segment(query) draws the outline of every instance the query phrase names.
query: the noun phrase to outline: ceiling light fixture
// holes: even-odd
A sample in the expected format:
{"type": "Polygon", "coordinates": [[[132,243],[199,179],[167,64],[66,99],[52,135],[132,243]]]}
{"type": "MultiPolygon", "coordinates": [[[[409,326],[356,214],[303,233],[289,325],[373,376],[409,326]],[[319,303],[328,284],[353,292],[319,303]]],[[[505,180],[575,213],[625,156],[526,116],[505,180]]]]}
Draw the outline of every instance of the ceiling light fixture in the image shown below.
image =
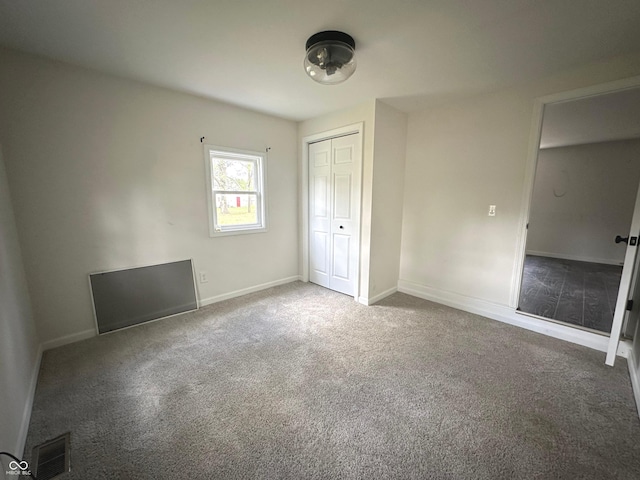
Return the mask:
{"type": "Polygon", "coordinates": [[[306,53],[304,61],[305,71],[310,78],[319,83],[329,85],[339,84],[348,79],[354,72],[356,67],[355,50],[355,41],[350,35],[337,31],[324,31],[313,35],[306,41],[306,53]]]}

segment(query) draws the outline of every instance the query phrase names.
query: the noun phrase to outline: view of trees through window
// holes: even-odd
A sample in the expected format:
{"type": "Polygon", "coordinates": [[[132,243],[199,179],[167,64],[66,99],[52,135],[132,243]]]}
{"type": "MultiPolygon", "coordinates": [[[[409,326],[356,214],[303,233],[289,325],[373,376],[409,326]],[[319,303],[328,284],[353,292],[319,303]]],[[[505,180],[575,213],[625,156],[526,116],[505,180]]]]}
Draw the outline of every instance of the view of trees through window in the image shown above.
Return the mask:
{"type": "Polygon", "coordinates": [[[212,159],[214,189],[217,222],[218,226],[237,225],[255,225],[259,223],[257,203],[256,176],[256,161],[250,161],[216,157],[212,159]]]}

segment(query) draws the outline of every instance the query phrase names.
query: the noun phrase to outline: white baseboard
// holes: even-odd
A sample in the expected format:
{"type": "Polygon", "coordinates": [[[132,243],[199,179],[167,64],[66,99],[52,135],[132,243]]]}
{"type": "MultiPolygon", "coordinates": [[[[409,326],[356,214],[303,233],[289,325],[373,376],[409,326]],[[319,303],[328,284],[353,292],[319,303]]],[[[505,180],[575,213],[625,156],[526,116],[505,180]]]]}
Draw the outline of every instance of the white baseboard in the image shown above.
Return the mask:
{"type": "Polygon", "coordinates": [[[636,359],[633,350],[631,350],[627,358],[628,366],[631,382],[633,392],[637,410],[640,417],[640,372],[637,367],[636,359]]]}
{"type": "Polygon", "coordinates": [[[530,255],[554,258],[560,259],[594,263],[613,265],[621,266],[625,262],[622,260],[608,259],[602,258],[568,254],[561,254],[546,252],[527,250],[525,255],[530,255]]]}
{"type": "MultiPolygon", "coordinates": [[[[200,300],[199,307],[258,291],[299,280],[300,276],[293,276],[282,279],[255,286],[200,300]]],[[[41,346],[43,351],[69,344],[96,336],[97,334],[96,329],[90,329],[43,342],[41,346]]]]}
{"type": "Polygon", "coordinates": [[[633,348],[632,345],[632,341],[630,340],[625,339],[621,339],[616,354],[624,358],[628,358],[631,353],[633,348]]]}
{"type": "Polygon", "coordinates": [[[43,351],[49,350],[55,348],[65,345],[69,344],[96,336],[97,334],[95,329],[91,329],[83,331],[76,333],[67,335],[54,339],[43,342],[41,346],[43,351]]]}
{"type": "MultiPolygon", "coordinates": [[[[41,343],[38,348],[36,363],[33,368],[31,376],[28,395],[23,412],[20,430],[16,444],[15,452],[21,457],[24,452],[33,404],[42,357],[44,351],[93,337],[97,335],[95,329],[92,329],[64,336],[41,343]]],[[[272,287],[300,280],[300,276],[294,276],[275,281],[213,297],[200,301],[200,306],[202,306],[262,290],[272,287]]]]}
{"type": "Polygon", "coordinates": [[[372,297],[362,297],[362,296],[358,298],[358,302],[364,305],[368,306],[373,305],[378,302],[387,297],[398,291],[397,287],[393,287],[380,293],[372,297]]]}
{"type": "MultiPolygon", "coordinates": [[[[517,312],[514,308],[459,294],[438,289],[404,280],[398,280],[398,291],[404,293],[496,320],[549,336],[591,348],[603,352],[607,351],[609,337],[533,317],[517,312]]],[[[627,357],[631,349],[629,341],[621,341],[616,355],[627,357]]]]}
{"type": "Polygon", "coordinates": [[[301,276],[292,276],[281,279],[246,288],[200,300],[199,305],[200,307],[248,294],[267,289],[273,287],[301,280],[301,276]]]}
{"type": "Polygon", "coordinates": [[[27,438],[29,425],[37,384],[43,352],[42,344],[39,344],[36,355],[36,359],[31,374],[28,394],[25,403],[22,416],[20,429],[14,451],[19,458],[23,458],[24,454],[24,450],[27,438]]]}

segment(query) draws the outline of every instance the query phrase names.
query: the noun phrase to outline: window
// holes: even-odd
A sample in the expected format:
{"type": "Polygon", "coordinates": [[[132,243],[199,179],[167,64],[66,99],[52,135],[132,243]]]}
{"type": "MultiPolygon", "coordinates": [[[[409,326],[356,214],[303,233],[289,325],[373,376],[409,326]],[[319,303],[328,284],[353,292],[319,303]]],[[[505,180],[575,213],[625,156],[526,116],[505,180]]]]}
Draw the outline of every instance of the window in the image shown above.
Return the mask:
{"type": "Polygon", "coordinates": [[[266,231],[266,212],[264,194],[264,184],[265,154],[214,146],[205,146],[205,158],[207,167],[210,235],[213,236],[263,232],[266,231]]]}

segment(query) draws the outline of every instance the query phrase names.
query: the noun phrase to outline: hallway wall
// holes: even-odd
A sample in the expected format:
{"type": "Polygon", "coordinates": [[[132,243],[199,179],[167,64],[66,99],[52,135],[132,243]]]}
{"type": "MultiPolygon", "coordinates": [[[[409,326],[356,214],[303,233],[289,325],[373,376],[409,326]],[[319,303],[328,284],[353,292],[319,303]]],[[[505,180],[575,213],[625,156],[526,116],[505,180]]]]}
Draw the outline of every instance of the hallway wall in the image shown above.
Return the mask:
{"type": "Polygon", "coordinates": [[[598,263],[623,264],[626,244],[614,243],[615,235],[628,236],[640,177],[640,139],[544,149],[539,151],[538,161],[532,200],[526,251],[531,254],[598,263]]]}

